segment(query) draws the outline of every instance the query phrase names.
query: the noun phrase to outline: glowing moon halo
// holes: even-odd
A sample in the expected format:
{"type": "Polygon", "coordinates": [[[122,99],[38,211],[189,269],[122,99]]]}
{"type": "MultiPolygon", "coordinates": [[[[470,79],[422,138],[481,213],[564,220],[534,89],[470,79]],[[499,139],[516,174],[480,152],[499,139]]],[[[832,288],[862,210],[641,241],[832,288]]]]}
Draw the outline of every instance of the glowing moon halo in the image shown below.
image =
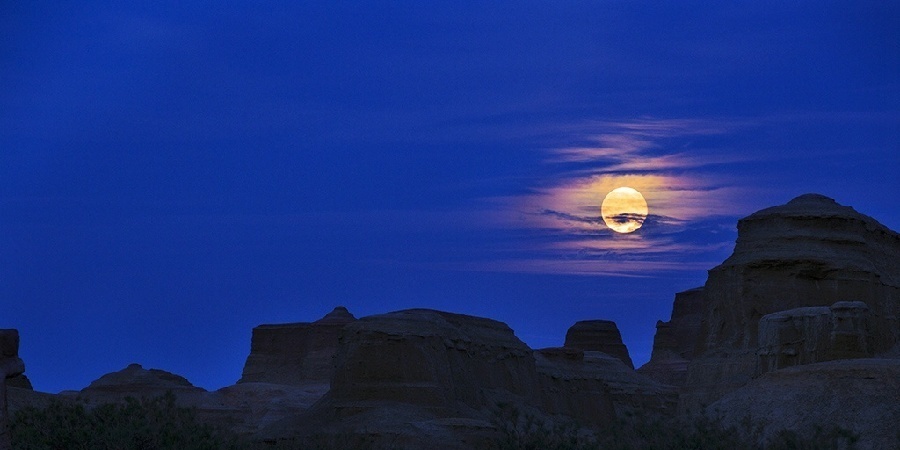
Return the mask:
{"type": "Polygon", "coordinates": [[[601,216],[608,227],[614,231],[620,233],[629,233],[633,232],[641,227],[649,212],[646,201],[640,192],[630,187],[619,187],[609,192],[604,199],[601,205],[601,216]]]}

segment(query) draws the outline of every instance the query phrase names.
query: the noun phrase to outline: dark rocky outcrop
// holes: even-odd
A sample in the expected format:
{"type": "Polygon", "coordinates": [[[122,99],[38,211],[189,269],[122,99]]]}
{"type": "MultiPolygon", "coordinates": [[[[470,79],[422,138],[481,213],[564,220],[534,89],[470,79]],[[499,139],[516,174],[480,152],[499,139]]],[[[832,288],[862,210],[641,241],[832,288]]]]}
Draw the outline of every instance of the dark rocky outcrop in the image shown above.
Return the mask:
{"type": "Polygon", "coordinates": [[[605,360],[611,365],[621,369],[628,370],[620,360],[598,352],[587,352],[569,347],[540,349],[534,352],[541,393],[540,408],[543,412],[551,414],[571,414],[577,411],[579,416],[594,423],[608,420],[616,415],[616,405],[607,382],[607,374],[601,372],[604,367],[600,364],[593,364],[597,360],[605,360]]]}
{"type": "Polygon", "coordinates": [[[131,364],[119,371],[105,374],[78,393],[80,397],[92,403],[100,403],[121,400],[128,396],[139,398],[159,396],[171,392],[182,398],[207,392],[204,389],[194,386],[184,377],[158,369],[145,369],[139,364],[131,364]]]}
{"type": "MultiPolygon", "coordinates": [[[[706,286],[676,294],[670,321],[657,323],[651,360],[636,372],[615,323],[601,320],[579,321],[568,330],[563,347],[533,350],[520,341],[506,324],[489,319],[426,309],[412,309],[356,319],[342,306],[315,322],[259,326],[253,330],[251,349],[240,383],[210,393],[171,373],[134,365],[100,378],[82,391],[56,397],[93,404],[174,392],[180,405],[194,407],[201,419],[266,442],[322,435],[328,438],[362,437],[366,445],[385,445],[395,448],[478,448],[496,444],[504,425],[494,419],[505,411],[516,411],[515,420],[549,424],[578,423],[577,433],[592,433],[600,427],[642,417],[676,419],[675,411],[714,418],[762,447],[784,429],[807,437],[819,426],[836,426],[859,435],[862,448],[890,448],[898,439],[895,426],[900,408],[900,236],[868,217],[823,196],[807,194],[781,206],[765,209],[740,220],[734,254],[710,271],[706,286]]],[[[10,388],[10,406],[40,404],[52,397],[23,388],[10,388]]],[[[4,362],[12,361],[8,375],[22,372],[11,334],[0,332],[4,362]]]]}
{"type": "Polygon", "coordinates": [[[344,326],[355,321],[355,317],[344,307],[338,306],[323,318],[313,322],[261,325],[253,329],[251,341],[251,351],[246,361],[239,383],[256,382],[290,385],[305,385],[311,383],[327,383],[331,378],[333,371],[333,358],[338,346],[338,338],[344,326]]]}
{"type": "Polygon", "coordinates": [[[864,302],[839,302],[829,307],[803,307],[766,315],[760,319],[757,355],[757,374],[792,366],[841,359],[865,358],[874,356],[874,340],[869,331],[869,309],[864,302]]]}
{"type": "MultiPolygon", "coordinates": [[[[491,422],[492,412],[505,405],[543,417],[559,415],[594,423],[612,420],[615,412],[607,383],[595,373],[597,365],[585,364],[585,352],[570,348],[535,353],[517,338],[507,325],[495,320],[431,310],[414,309],[367,317],[344,327],[330,391],[303,416],[278,423],[262,431],[259,436],[269,438],[284,438],[328,430],[335,433],[370,434],[376,429],[378,437],[399,448],[470,448],[487,443],[498,432],[491,422]]],[[[623,370],[630,370],[620,360],[603,355],[623,370]]]]}
{"type": "Polygon", "coordinates": [[[498,402],[506,400],[534,404],[538,402],[539,384],[532,351],[515,336],[507,326],[493,320],[429,310],[416,309],[366,317],[345,327],[335,361],[335,372],[331,382],[331,390],[305,415],[273,425],[260,434],[267,438],[285,438],[329,430],[339,433],[364,433],[372,429],[398,446],[422,446],[437,442],[443,447],[465,448],[482,433],[490,432],[491,426],[485,413],[498,402]]]}
{"type": "Polygon", "coordinates": [[[799,308],[824,307],[848,300],[865,302],[871,312],[868,324],[872,347],[865,350],[876,355],[889,353],[900,340],[900,235],[868,217],[821,195],[808,194],[793,199],[785,205],[764,209],[739,221],[737,242],[733,254],[720,265],[710,270],[704,290],[704,309],[694,357],[690,364],[681,404],[686,411],[695,411],[749,382],[756,371],[760,320],[766,315],[799,308]]]}
{"type": "Polygon", "coordinates": [[[19,338],[18,331],[14,329],[0,329],[0,450],[6,450],[12,448],[10,440],[9,421],[7,398],[7,380],[20,375],[25,371],[24,363],[19,357],[18,353],[19,345],[19,338]]]}
{"type": "Polygon", "coordinates": [[[543,349],[535,351],[538,372],[542,375],[544,396],[542,409],[547,412],[567,414],[575,417],[587,424],[602,424],[611,417],[624,417],[642,414],[665,416],[674,414],[677,402],[676,388],[661,384],[636,372],[619,359],[599,351],[582,351],[568,347],[543,349]],[[553,408],[552,403],[569,402],[569,408],[553,408]],[[613,414],[605,412],[607,403],[611,405],[613,414]]]}
{"type": "Polygon", "coordinates": [[[608,320],[589,320],[578,322],[567,330],[564,346],[585,351],[599,351],[619,359],[630,368],[634,367],[627,349],[623,343],[621,335],[615,323],[608,320]]]}
{"type": "Polygon", "coordinates": [[[703,306],[705,298],[702,287],[676,293],[670,320],[667,322],[657,321],[656,330],[650,361],[638,369],[637,372],[665,384],[677,386],[683,385],[686,379],[688,364],[693,359],[697,338],[699,334],[703,306]]]}

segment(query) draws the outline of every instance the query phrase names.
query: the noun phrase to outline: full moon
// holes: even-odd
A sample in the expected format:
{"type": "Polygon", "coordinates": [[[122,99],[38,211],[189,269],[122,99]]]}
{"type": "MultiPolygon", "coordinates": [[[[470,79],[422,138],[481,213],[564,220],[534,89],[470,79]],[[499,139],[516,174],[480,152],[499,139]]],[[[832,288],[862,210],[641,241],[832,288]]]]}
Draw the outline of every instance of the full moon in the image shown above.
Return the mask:
{"type": "Polygon", "coordinates": [[[640,192],[630,187],[619,187],[609,192],[604,199],[601,205],[601,215],[606,225],[615,232],[622,233],[631,233],[640,228],[647,216],[649,211],[646,201],[640,192]]]}

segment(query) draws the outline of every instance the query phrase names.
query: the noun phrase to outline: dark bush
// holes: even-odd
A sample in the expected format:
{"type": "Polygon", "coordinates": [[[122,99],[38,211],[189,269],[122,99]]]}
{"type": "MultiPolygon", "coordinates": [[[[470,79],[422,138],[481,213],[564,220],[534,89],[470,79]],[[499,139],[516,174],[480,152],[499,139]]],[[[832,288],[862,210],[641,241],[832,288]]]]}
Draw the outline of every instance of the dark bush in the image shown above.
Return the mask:
{"type": "Polygon", "coordinates": [[[499,405],[494,411],[492,422],[500,432],[500,436],[491,448],[501,450],[525,449],[558,450],[636,450],[673,450],[692,449],[715,450],[850,450],[854,449],[859,436],[839,427],[816,427],[811,435],[802,436],[790,431],[783,431],[769,440],[765,446],[743,440],[737,430],[722,427],[719,423],[701,418],[686,422],[666,418],[638,415],[617,419],[608,423],[584,427],[574,422],[558,419],[554,422],[540,419],[511,405],[499,405]]]}
{"type": "Polygon", "coordinates": [[[176,406],[174,395],[170,393],[160,397],[139,400],[128,397],[124,403],[103,404],[90,409],[81,404],[54,400],[46,409],[24,408],[16,413],[11,422],[12,443],[14,450],[212,450],[241,448],[236,439],[197,421],[193,410],[176,406]]]}

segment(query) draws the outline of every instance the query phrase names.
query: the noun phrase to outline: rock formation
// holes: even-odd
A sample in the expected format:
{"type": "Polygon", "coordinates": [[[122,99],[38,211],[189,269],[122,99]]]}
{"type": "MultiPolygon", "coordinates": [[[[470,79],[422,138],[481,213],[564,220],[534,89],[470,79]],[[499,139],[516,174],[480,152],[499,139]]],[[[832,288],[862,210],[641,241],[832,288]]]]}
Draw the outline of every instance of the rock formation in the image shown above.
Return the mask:
{"type": "MultiPolygon", "coordinates": [[[[865,358],[874,356],[876,347],[875,336],[870,332],[871,312],[867,305],[863,302],[853,301],[838,302],[831,306],[831,327],[827,358],[830,360],[837,359],[865,358]]],[[[890,351],[882,348],[882,356],[890,351]]]]}
{"type": "Polygon", "coordinates": [[[181,399],[197,396],[207,391],[193,385],[184,377],[158,369],[145,369],[139,364],[131,364],[119,371],[105,374],[78,393],[79,397],[89,403],[104,403],[118,401],[130,396],[135,398],[160,396],[172,392],[181,399]]]}
{"type": "Polygon", "coordinates": [[[693,411],[746,384],[755,374],[760,321],[765,315],[804,307],[827,307],[841,301],[863,301],[872,312],[868,324],[873,346],[865,351],[878,355],[890,351],[900,340],[900,235],[868,217],[821,195],[805,194],[792,200],[785,205],[764,209],[739,221],[737,242],[733,254],[724,262],[710,271],[704,290],[705,302],[695,355],[689,366],[686,387],[681,403],[687,411],[693,411]]]}
{"type": "Polygon", "coordinates": [[[397,446],[424,445],[437,441],[442,448],[467,447],[466,439],[477,439],[477,435],[492,428],[484,413],[501,400],[536,403],[539,394],[537,374],[531,350],[517,338],[506,325],[492,320],[429,310],[416,309],[365,317],[345,327],[335,361],[335,370],[330,391],[305,415],[273,425],[259,434],[267,438],[284,438],[330,430],[340,433],[356,434],[374,430],[397,446]]]}
{"type": "MultiPolygon", "coordinates": [[[[620,360],[598,352],[587,352],[569,347],[540,349],[534,352],[542,395],[540,409],[548,414],[571,414],[577,411],[582,418],[588,418],[595,422],[606,420],[616,415],[616,406],[607,383],[607,374],[602,372],[604,368],[603,362],[622,370],[629,370],[620,360]]],[[[626,407],[633,402],[629,401],[620,407],[626,407]]]]}
{"type": "Polygon", "coordinates": [[[656,330],[650,361],[638,369],[637,372],[665,384],[680,386],[684,384],[687,374],[688,363],[693,359],[696,341],[699,334],[704,298],[702,287],[676,293],[670,320],[667,322],[657,321],[656,330]]]}
{"type": "MultiPolygon", "coordinates": [[[[395,448],[477,448],[497,444],[510,410],[515,420],[595,426],[642,416],[674,418],[673,410],[718,419],[761,447],[783,429],[808,437],[819,426],[836,426],[858,435],[863,448],[889,448],[900,440],[895,428],[900,406],[900,236],[870,218],[820,195],[806,194],[780,206],[765,209],[740,220],[734,254],[710,271],[706,286],[676,294],[670,321],[657,323],[651,360],[636,372],[615,323],[601,320],[579,321],[567,331],[564,347],[533,350],[520,341],[508,326],[495,320],[424,309],[412,309],[356,319],[342,306],[315,322],[257,326],[252,333],[251,351],[238,384],[210,393],[171,373],[134,365],[104,376],[80,392],[62,398],[91,404],[173,392],[182,406],[196,407],[199,418],[262,441],[322,436],[362,438],[362,446],[385,445],[395,448]]],[[[22,372],[14,330],[0,331],[4,377],[22,372]]],[[[11,405],[48,401],[47,395],[12,387],[11,405]]]]}
{"type": "Polygon", "coordinates": [[[596,424],[604,423],[604,416],[611,416],[605,412],[607,402],[611,404],[614,417],[625,417],[640,414],[649,414],[664,416],[673,414],[677,403],[677,393],[673,387],[664,385],[637,373],[618,358],[599,351],[582,351],[568,347],[543,349],[535,351],[538,373],[542,375],[543,411],[556,414],[566,414],[578,418],[584,423],[596,424]],[[558,407],[554,404],[566,403],[567,408],[558,407]]]}
{"type": "Polygon", "coordinates": [[[757,351],[757,373],[763,373],[795,365],[809,364],[827,360],[825,353],[831,326],[831,310],[827,307],[803,307],[765,315],[759,320],[759,343],[757,351]]]}
{"type": "Polygon", "coordinates": [[[766,315],[760,319],[757,355],[757,373],[763,373],[787,367],[839,359],[864,358],[873,356],[874,343],[869,330],[869,310],[864,302],[839,302],[829,307],[803,307],[766,315]]]}
{"type": "Polygon", "coordinates": [[[9,421],[7,403],[7,379],[15,377],[23,373],[25,369],[23,361],[18,357],[19,341],[18,331],[14,329],[2,329],[0,332],[0,450],[8,450],[12,448],[10,440],[9,421]]]}
{"type": "Polygon", "coordinates": [[[305,322],[297,323],[260,325],[252,330],[251,351],[246,361],[239,383],[259,382],[288,385],[305,385],[311,383],[327,383],[331,378],[333,370],[333,358],[338,346],[338,338],[344,326],[357,320],[345,307],[339,306],[323,318],[311,323],[305,322]]]}
{"type": "Polygon", "coordinates": [[[576,322],[567,332],[564,346],[585,351],[599,351],[618,358],[629,367],[633,369],[633,363],[625,346],[622,341],[621,335],[615,323],[607,320],[589,320],[576,322]]]}
{"type": "Polygon", "coordinates": [[[12,377],[7,380],[7,387],[12,387],[33,390],[33,387],[29,378],[23,373],[16,376],[12,377]]]}
{"type": "MultiPolygon", "coordinates": [[[[377,432],[380,437],[397,447],[469,448],[484,444],[497,430],[491,422],[492,412],[505,405],[543,417],[559,414],[587,422],[600,423],[613,419],[614,409],[607,385],[584,362],[584,352],[571,348],[541,354],[541,364],[536,363],[534,352],[518,339],[507,325],[493,320],[432,310],[414,309],[367,317],[346,326],[342,334],[330,391],[303,416],[276,424],[263,431],[260,436],[276,438],[325,430],[352,434],[377,432]]],[[[630,370],[616,358],[606,357],[625,370],[630,370]]]]}

